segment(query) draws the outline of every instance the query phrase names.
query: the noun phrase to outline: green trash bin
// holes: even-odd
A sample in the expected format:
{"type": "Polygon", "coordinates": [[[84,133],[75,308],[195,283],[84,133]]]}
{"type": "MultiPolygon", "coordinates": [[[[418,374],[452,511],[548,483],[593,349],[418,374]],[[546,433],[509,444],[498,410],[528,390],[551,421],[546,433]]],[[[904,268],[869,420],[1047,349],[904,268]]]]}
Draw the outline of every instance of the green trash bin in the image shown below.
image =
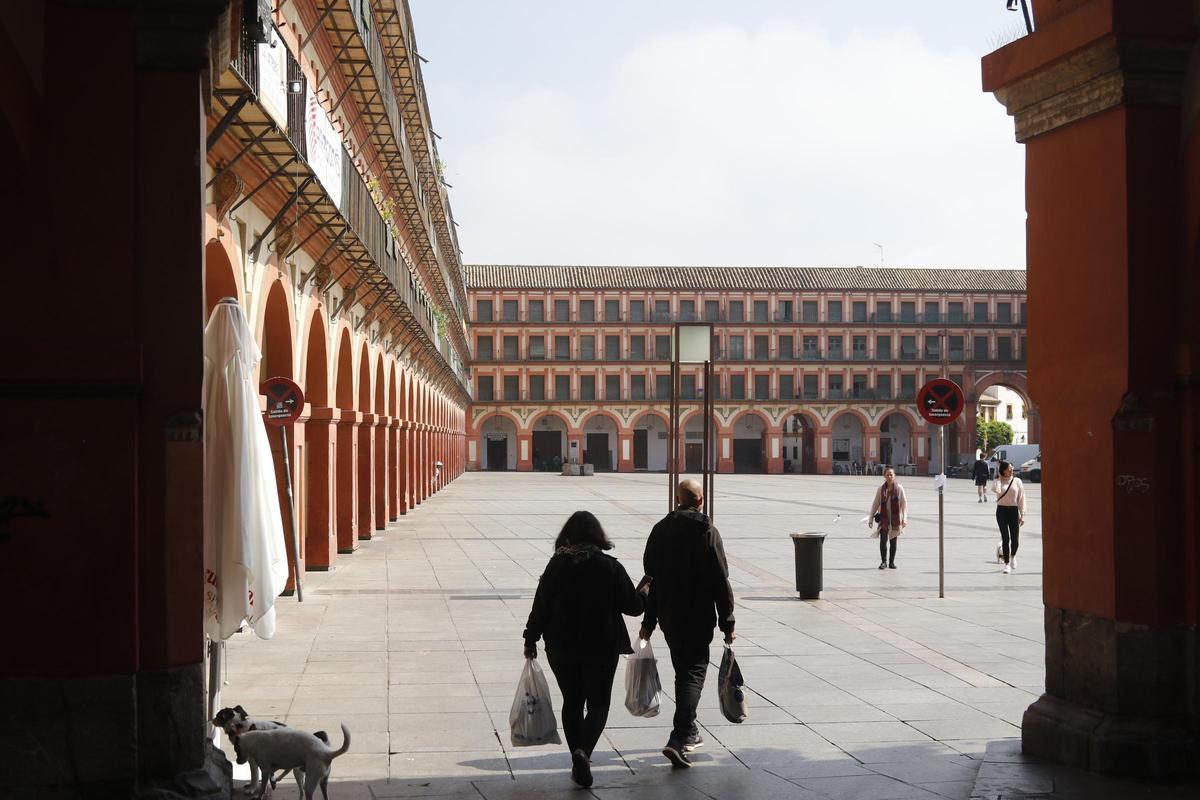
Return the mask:
{"type": "Polygon", "coordinates": [[[823,587],[823,543],[827,534],[815,532],[791,533],[794,548],[796,587],[801,600],[817,600],[823,587]]]}

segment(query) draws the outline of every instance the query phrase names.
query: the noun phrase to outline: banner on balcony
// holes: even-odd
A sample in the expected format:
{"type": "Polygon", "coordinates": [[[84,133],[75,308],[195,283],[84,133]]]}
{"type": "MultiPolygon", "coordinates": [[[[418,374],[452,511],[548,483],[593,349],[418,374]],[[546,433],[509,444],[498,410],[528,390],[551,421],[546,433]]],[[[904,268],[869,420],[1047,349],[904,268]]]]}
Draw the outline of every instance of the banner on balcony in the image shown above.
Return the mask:
{"type": "Polygon", "coordinates": [[[270,28],[268,44],[258,44],[258,100],[283,131],[288,130],[287,104],[286,63],[287,49],[275,30],[270,28]]]}
{"type": "Polygon", "coordinates": [[[306,92],[306,111],[305,120],[307,147],[307,159],[318,179],[338,206],[342,208],[342,187],[343,149],[340,137],[334,129],[324,109],[319,102],[313,87],[307,87],[306,92]]]}

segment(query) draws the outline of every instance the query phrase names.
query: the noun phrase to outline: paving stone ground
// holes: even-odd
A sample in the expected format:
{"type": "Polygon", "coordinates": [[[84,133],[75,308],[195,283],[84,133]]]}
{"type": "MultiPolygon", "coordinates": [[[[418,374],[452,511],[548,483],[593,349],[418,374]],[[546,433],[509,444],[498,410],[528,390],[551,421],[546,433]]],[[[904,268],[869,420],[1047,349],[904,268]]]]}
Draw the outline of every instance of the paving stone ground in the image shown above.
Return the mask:
{"type": "MultiPolygon", "coordinates": [[[[879,478],[832,476],[737,476],[717,477],[715,504],[737,598],[737,654],[749,689],[750,719],[737,726],[721,717],[713,689],[721,648],[716,644],[698,720],[707,743],[691,770],[673,771],[661,755],[672,717],[670,662],[661,635],[654,638],[667,699],[658,718],[636,719],[623,709],[623,663],[618,672],[609,727],[594,757],[595,798],[745,799],[970,798],[988,744],[1016,746],[1022,712],[1043,690],[1041,486],[1028,485],[1029,506],[1016,573],[1005,576],[994,560],[998,537],[992,504],[979,504],[969,481],[950,481],[946,496],[946,598],[938,599],[937,497],[930,478],[901,478],[909,497],[910,526],[900,541],[897,570],[878,571],[878,548],[862,521],[879,478]],[[796,599],[790,532],[825,531],[824,591],[819,602],[796,599]]],[[[304,602],[280,598],[278,634],[269,642],[241,633],[229,642],[224,703],[310,730],[325,729],[337,745],[339,721],[352,731],[352,749],[334,763],[331,799],[413,797],[487,799],[589,796],[569,781],[569,757],[563,747],[512,748],[507,717],[523,660],[521,634],[538,578],[563,520],[581,507],[598,514],[635,581],[646,535],[667,507],[666,475],[610,474],[571,478],[545,474],[473,473],[464,476],[349,555],[340,557],[334,572],[308,574],[304,602]]],[[[295,798],[295,784],[284,780],[274,797],[295,798]]]]}

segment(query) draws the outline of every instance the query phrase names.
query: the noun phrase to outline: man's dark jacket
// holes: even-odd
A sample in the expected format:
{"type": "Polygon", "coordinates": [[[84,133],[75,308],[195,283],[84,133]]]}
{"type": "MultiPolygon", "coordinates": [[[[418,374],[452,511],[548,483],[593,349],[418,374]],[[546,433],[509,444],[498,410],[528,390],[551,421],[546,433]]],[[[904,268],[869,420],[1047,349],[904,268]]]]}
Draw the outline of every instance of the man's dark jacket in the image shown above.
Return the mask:
{"type": "Polygon", "coordinates": [[[733,631],[735,625],[733,592],[728,579],[728,569],[721,537],[706,515],[697,510],[680,508],[672,512],[655,525],[648,539],[644,555],[644,571],[652,580],[642,627],[652,630],[660,623],[669,637],[710,637],[715,623],[724,634],[733,631]]]}
{"type": "Polygon", "coordinates": [[[637,615],[644,610],[644,597],[637,592],[625,569],[618,560],[589,546],[557,552],[551,559],[540,579],[524,634],[527,645],[535,644],[539,637],[544,637],[547,651],[564,657],[625,654],[633,652],[622,614],[637,615]]]}

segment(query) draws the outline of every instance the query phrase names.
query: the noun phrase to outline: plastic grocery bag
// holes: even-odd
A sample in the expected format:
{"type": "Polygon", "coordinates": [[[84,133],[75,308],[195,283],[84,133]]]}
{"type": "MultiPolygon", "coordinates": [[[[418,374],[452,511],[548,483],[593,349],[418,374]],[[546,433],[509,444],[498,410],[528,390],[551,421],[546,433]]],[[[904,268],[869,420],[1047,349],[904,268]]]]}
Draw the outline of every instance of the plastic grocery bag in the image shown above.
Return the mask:
{"type": "Polygon", "coordinates": [[[718,673],[718,691],[721,710],[726,719],[734,723],[742,723],[748,715],[744,689],[743,677],[731,647],[726,645],[718,673]]]}
{"type": "Polygon", "coordinates": [[[510,743],[516,747],[550,744],[561,744],[548,685],[543,671],[535,658],[527,658],[521,675],[510,714],[510,743]]]}
{"type": "Polygon", "coordinates": [[[662,688],[653,649],[649,641],[639,639],[637,650],[628,658],[625,677],[626,696],[625,706],[632,715],[642,717],[653,717],[659,714],[662,688]]]}

